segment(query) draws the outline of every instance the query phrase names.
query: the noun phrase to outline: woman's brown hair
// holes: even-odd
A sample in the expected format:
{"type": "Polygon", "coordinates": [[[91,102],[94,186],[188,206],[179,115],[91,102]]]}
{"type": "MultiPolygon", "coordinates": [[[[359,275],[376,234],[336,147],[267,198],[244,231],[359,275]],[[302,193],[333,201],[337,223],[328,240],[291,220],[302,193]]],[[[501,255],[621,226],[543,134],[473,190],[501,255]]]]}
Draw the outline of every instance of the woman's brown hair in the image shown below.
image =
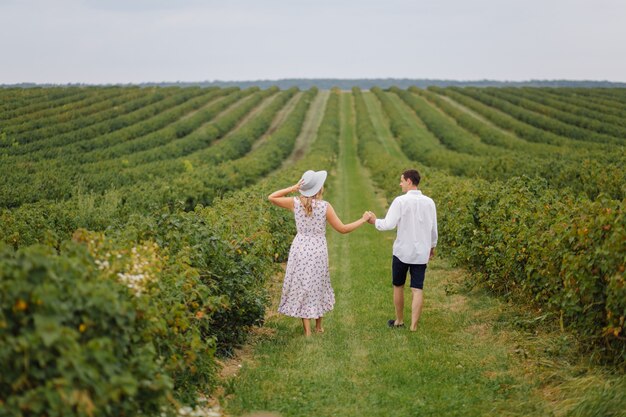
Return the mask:
{"type": "Polygon", "coordinates": [[[305,216],[309,217],[312,215],[313,207],[313,200],[318,200],[322,199],[324,188],[322,187],[319,192],[315,195],[311,197],[300,196],[300,201],[303,208],[305,212],[305,216]]]}

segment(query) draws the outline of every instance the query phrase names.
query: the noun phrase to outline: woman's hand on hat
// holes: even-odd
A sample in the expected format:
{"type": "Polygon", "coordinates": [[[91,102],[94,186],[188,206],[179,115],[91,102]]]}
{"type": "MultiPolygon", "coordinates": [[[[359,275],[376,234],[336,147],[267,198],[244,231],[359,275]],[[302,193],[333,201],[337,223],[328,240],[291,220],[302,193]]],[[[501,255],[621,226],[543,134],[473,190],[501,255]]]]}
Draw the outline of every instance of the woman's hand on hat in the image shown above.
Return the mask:
{"type": "Polygon", "coordinates": [[[291,187],[292,192],[295,192],[299,191],[304,182],[304,181],[302,178],[299,182],[291,187]]]}

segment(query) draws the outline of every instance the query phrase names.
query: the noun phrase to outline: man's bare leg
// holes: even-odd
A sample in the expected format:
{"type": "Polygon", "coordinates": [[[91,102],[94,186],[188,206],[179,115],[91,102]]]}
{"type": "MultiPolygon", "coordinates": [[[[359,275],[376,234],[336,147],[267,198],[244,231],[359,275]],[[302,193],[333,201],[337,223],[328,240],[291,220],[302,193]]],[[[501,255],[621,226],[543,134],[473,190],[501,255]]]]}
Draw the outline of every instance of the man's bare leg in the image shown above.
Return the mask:
{"type": "Polygon", "coordinates": [[[394,291],[393,296],[396,316],[395,325],[399,325],[404,324],[404,317],[403,313],[404,305],[404,286],[394,286],[394,291]]]}
{"type": "Polygon", "coordinates": [[[410,331],[416,331],[421,313],[423,304],[423,290],[415,288],[411,288],[413,296],[412,301],[412,313],[410,331]]]}

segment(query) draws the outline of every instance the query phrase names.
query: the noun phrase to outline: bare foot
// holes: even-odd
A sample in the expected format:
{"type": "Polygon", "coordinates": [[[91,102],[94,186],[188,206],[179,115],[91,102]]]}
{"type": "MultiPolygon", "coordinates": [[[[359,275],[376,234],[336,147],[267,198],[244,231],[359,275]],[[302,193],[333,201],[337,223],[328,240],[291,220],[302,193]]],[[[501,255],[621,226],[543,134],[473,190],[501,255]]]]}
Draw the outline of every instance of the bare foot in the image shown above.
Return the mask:
{"type": "Polygon", "coordinates": [[[324,329],[322,328],[317,328],[315,329],[316,333],[324,333],[324,329]]]}

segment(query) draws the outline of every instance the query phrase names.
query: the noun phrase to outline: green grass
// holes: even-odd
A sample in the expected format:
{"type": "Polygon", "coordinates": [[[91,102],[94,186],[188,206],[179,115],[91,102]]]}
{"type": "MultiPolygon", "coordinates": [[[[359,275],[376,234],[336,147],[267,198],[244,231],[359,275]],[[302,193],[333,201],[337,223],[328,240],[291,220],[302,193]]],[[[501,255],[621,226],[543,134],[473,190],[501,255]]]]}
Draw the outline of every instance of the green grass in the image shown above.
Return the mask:
{"type": "MultiPolygon", "coordinates": [[[[570,340],[565,337],[513,324],[521,312],[477,290],[467,295],[458,291],[464,280],[470,279],[465,272],[450,267],[444,260],[436,259],[429,264],[425,285],[425,304],[418,332],[412,333],[405,329],[393,330],[386,327],[386,320],[393,317],[392,290],[390,279],[391,252],[395,232],[380,233],[368,224],[348,235],[340,235],[331,230],[327,231],[332,281],[337,300],[334,310],[325,317],[325,333],[304,338],[300,320],[273,314],[269,316],[264,337],[256,342],[253,355],[245,359],[240,374],[227,380],[221,401],[230,416],[258,411],[274,412],[282,416],[479,416],[487,415],[524,416],[570,415],[577,416],[624,415],[624,379],[595,368],[572,363],[570,340]]],[[[354,221],[368,208],[381,216],[386,212],[357,157],[351,94],[342,94],[341,111],[342,120],[341,147],[336,169],[329,176],[326,196],[344,222],[354,221]]],[[[405,316],[409,316],[410,294],[407,288],[405,316]]],[[[275,297],[279,297],[281,275],[278,279],[275,297]]]]}
{"type": "Polygon", "coordinates": [[[402,152],[389,129],[388,125],[389,123],[380,104],[380,103],[374,94],[370,92],[364,92],[362,95],[368,109],[368,112],[377,136],[381,138],[381,142],[385,150],[392,156],[400,160],[404,160],[408,162],[408,158],[402,152]]]}

